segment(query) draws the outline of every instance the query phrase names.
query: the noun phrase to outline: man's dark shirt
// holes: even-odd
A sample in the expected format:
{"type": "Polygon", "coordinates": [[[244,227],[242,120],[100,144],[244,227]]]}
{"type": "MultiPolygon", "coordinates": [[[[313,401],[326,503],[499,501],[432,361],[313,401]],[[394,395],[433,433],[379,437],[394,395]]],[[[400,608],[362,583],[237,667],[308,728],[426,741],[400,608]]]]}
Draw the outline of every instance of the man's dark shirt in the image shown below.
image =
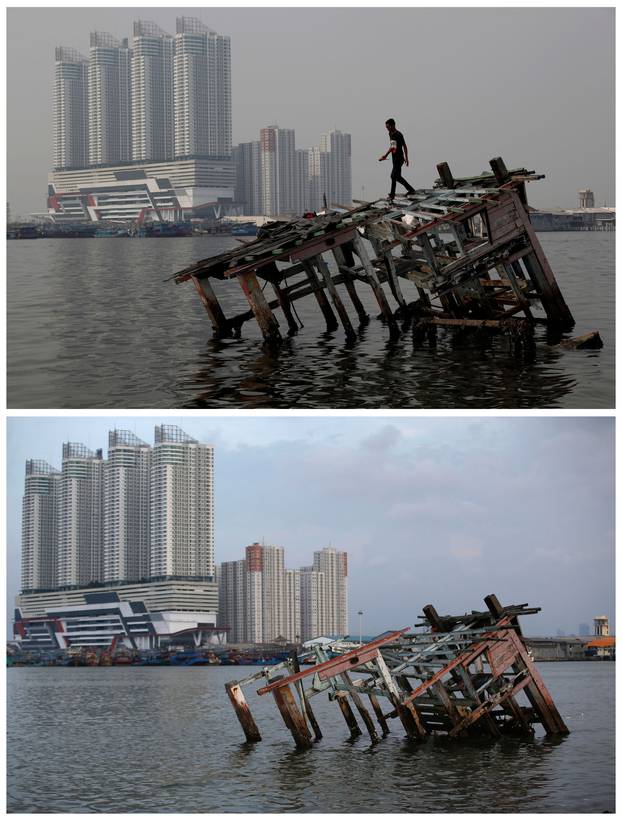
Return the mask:
{"type": "Polygon", "coordinates": [[[397,130],[390,134],[391,145],[391,149],[396,148],[392,153],[392,159],[394,164],[403,164],[404,160],[404,151],[405,141],[402,133],[397,130]]]}

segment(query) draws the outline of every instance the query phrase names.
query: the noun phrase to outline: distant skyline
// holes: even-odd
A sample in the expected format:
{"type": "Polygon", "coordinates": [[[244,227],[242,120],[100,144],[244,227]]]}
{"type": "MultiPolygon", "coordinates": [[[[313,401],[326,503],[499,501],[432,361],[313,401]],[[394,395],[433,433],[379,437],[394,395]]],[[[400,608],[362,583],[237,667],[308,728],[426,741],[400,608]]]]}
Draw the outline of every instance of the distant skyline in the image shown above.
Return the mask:
{"type": "Polygon", "coordinates": [[[377,159],[386,149],[385,118],[393,116],[406,137],[412,162],[404,175],[417,187],[431,187],[438,162],[447,161],[456,177],[487,171],[490,157],[502,155],[509,167],[524,166],[546,175],[546,179],[528,186],[530,203],[540,207],[576,207],[578,189],[589,187],[595,192],[596,205],[614,205],[614,8],[337,8],[104,8],[13,8],[8,10],[8,198],[13,215],[45,210],[46,180],[52,164],[52,94],[55,45],[66,45],[88,54],[89,31],[96,29],[131,38],[133,19],[150,19],[172,34],[177,15],[197,16],[217,32],[231,36],[233,127],[233,144],[256,139],[260,128],[272,124],[295,129],[299,146],[313,145],[318,134],[335,127],[352,134],[353,196],[372,198],[387,194],[389,167],[377,159]]]}
{"type": "Polygon", "coordinates": [[[60,469],[62,441],[76,441],[106,451],[108,429],[125,428],[151,443],[155,424],[178,424],[193,437],[214,446],[215,478],[215,562],[238,559],[245,546],[255,541],[285,546],[288,568],[303,565],[311,552],[328,546],[347,551],[349,560],[350,631],[358,627],[357,610],[363,610],[363,633],[370,634],[414,624],[426,603],[433,603],[441,613],[459,613],[483,607],[483,596],[495,592],[503,603],[529,603],[543,612],[523,620],[527,635],[555,635],[558,629],[571,634],[598,615],[608,614],[614,633],[614,420],[606,417],[439,418],[269,417],[65,417],[9,418],[7,458],[8,540],[8,619],[10,624],[20,576],[21,508],[26,458],[39,458],[60,469]]]}

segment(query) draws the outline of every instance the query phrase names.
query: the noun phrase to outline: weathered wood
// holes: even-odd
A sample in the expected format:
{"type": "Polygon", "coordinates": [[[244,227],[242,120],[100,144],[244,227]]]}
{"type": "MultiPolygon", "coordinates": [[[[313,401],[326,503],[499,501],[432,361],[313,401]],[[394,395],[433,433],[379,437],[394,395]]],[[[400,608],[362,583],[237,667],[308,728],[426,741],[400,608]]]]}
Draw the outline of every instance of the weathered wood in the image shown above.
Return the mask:
{"type": "Polygon", "coordinates": [[[290,687],[279,682],[280,686],[276,687],[273,691],[273,697],[287,727],[290,731],[294,739],[296,746],[300,749],[309,749],[313,746],[308,727],[301,712],[298,707],[291,691],[290,687]]]}
{"type": "Polygon", "coordinates": [[[366,272],[368,279],[380,308],[381,312],[393,335],[399,335],[399,329],[380,283],[377,275],[372,265],[361,238],[358,235],[353,241],[354,249],[362,264],[366,272]]]}
{"type": "Polygon", "coordinates": [[[369,699],[375,714],[378,722],[382,730],[384,737],[390,733],[390,729],[377,697],[373,694],[369,694],[369,699]]]}
{"type": "Polygon", "coordinates": [[[564,339],[560,341],[559,346],[565,349],[572,350],[595,349],[601,349],[603,345],[602,339],[598,331],[594,331],[569,339],[564,339]]]}
{"type": "MultiPolygon", "coordinates": [[[[350,696],[358,711],[367,729],[373,744],[379,741],[378,736],[372,720],[359,695],[354,690],[350,692],[350,696]]],[[[352,686],[352,680],[348,673],[343,673],[341,676],[342,680],[343,680],[352,686]]]]}
{"type": "Polygon", "coordinates": [[[258,283],[256,275],[252,270],[238,275],[238,279],[255,317],[263,333],[264,339],[278,341],[281,337],[278,323],[267,302],[258,283]]]}
{"type": "Polygon", "coordinates": [[[230,333],[230,326],[207,277],[201,280],[194,276],[191,277],[194,286],[209,317],[213,327],[214,336],[223,337],[230,333]]]}
{"type": "Polygon", "coordinates": [[[349,317],[333,281],[327,264],[321,256],[312,258],[312,262],[319,271],[323,279],[329,293],[332,302],[340,318],[346,334],[346,336],[352,337],[356,336],[349,317]]]}
{"type": "Polygon", "coordinates": [[[349,729],[351,738],[355,738],[363,734],[358,724],[355,716],[351,708],[346,695],[342,693],[338,693],[334,696],[336,700],[349,729]]]}
{"type": "Polygon", "coordinates": [[[449,166],[446,162],[443,162],[436,165],[441,182],[445,188],[452,189],[455,187],[455,181],[451,172],[449,166]]]}
{"type": "Polygon", "coordinates": [[[258,742],[262,740],[261,736],[242,691],[241,688],[237,682],[228,682],[225,686],[226,691],[248,742],[258,742]]]}
{"type": "MultiPolygon", "coordinates": [[[[298,687],[299,695],[306,717],[314,732],[315,741],[322,740],[323,735],[312,708],[310,702],[305,693],[301,679],[295,684],[298,687]]],[[[300,672],[300,668],[297,651],[295,649],[290,652],[289,659],[291,669],[294,674],[300,672]]]]}
{"type": "Polygon", "coordinates": [[[308,279],[321,311],[324,317],[328,331],[336,330],[339,326],[337,319],[320,284],[319,279],[312,264],[309,260],[303,260],[302,264],[307,274],[308,279]]]}
{"type": "Polygon", "coordinates": [[[288,294],[275,282],[272,282],[272,287],[287,321],[290,335],[294,335],[297,334],[299,329],[298,324],[292,312],[290,299],[288,294]]]}

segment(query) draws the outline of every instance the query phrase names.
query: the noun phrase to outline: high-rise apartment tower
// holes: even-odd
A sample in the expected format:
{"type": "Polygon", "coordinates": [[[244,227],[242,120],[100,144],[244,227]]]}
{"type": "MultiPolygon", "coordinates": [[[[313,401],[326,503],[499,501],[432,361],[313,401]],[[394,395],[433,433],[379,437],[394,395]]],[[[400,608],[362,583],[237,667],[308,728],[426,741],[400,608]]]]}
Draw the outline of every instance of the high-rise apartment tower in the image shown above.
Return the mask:
{"type": "Polygon", "coordinates": [[[90,36],[90,46],[88,78],[89,142],[89,165],[111,164],[131,161],[131,131],[130,108],[131,86],[131,55],[127,39],[120,42],[110,34],[102,32],[92,32],[90,36]]]}
{"type": "Polygon", "coordinates": [[[151,21],[138,20],[134,22],[131,58],[131,78],[132,96],[131,105],[132,161],[165,161],[173,158],[173,38],[151,21]]]}
{"type": "Polygon", "coordinates": [[[55,54],[54,104],[53,106],[54,126],[54,169],[63,169],[84,168],[88,163],[88,60],[73,48],[56,47],[55,54]]]}
{"type": "Polygon", "coordinates": [[[22,506],[22,562],[21,585],[23,591],[32,591],[42,589],[51,589],[56,586],[57,576],[59,509],[61,482],[61,473],[42,460],[27,460],[26,465],[25,490],[22,506]]]}

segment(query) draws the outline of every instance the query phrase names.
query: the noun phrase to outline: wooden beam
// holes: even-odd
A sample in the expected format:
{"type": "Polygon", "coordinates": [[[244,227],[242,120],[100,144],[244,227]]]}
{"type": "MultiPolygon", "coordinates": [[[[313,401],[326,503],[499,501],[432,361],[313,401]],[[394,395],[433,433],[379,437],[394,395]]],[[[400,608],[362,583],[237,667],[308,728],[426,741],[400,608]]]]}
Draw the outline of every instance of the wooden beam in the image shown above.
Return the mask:
{"type": "Polygon", "coordinates": [[[260,287],[256,276],[253,271],[247,271],[238,275],[238,280],[246,297],[263,334],[264,338],[268,341],[281,341],[281,336],[278,323],[265,298],[260,287]]]}
{"type": "Polygon", "coordinates": [[[248,742],[258,742],[262,740],[261,736],[252,715],[241,688],[237,682],[230,682],[225,684],[225,688],[238,719],[248,742]]]}

